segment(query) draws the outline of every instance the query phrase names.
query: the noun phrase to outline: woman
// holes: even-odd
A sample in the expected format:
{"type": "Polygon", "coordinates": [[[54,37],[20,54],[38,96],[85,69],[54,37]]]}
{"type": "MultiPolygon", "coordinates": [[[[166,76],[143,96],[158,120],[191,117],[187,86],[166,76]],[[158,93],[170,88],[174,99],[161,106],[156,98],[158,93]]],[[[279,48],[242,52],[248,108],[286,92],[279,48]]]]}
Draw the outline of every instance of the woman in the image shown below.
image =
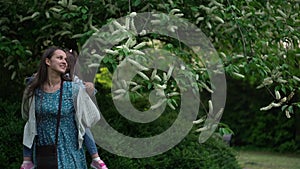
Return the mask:
{"type": "MultiPolygon", "coordinates": [[[[63,87],[61,113],[61,117],[58,135],[57,155],[58,161],[58,168],[62,169],[72,169],[76,168],[81,169],[87,169],[84,151],[82,148],[83,136],[85,133],[85,128],[91,127],[93,125],[101,118],[98,110],[84,89],[80,88],[78,84],[71,82],[63,81],[62,77],[67,68],[66,53],[58,47],[51,47],[45,51],[41,59],[41,63],[35,78],[25,91],[22,106],[22,117],[27,120],[24,131],[23,145],[30,150],[33,146],[36,134],[38,138],[35,144],[40,145],[49,145],[55,142],[56,125],[60,90],[61,86],[63,87]]],[[[24,161],[22,166],[24,165],[26,169],[29,168],[32,160],[32,156],[24,156],[24,161]]]]}

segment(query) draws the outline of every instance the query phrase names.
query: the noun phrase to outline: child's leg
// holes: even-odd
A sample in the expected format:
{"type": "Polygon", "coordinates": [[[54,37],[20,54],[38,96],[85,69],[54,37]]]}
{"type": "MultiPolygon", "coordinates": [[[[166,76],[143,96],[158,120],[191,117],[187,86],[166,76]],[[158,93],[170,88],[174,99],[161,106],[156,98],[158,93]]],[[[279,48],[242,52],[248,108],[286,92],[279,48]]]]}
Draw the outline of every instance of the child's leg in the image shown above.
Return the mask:
{"type": "Polygon", "coordinates": [[[84,141],[88,151],[92,157],[95,156],[96,153],[98,157],[98,152],[93,136],[89,128],[86,128],[86,132],[84,136],[82,137],[84,137],[84,141]]]}
{"type": "Polygon", "coordinates": [[[29,148],[23,145],[23,157],[24,161],[31,161],[32,159],[32,149],[29,148]]]}
{"type": "Polygon", "coordinates": [[[92,159],[91,167],[95,169],[107,169],[107,168],[105,164],[100,158],[98,154],[98,151],[92,134],[89,128],[86,128],[86,132],[84,136],[82,137],[84,137],[84,141],[88,151],[90,154],[93,160],[92,159]]]}
{"type": "Polygon", "coordinates": [[[34,168],[34,164],[32,162],[32,149],[29,148],[23,145],[23,162],[20,169],[32,169],[34,168]]]}

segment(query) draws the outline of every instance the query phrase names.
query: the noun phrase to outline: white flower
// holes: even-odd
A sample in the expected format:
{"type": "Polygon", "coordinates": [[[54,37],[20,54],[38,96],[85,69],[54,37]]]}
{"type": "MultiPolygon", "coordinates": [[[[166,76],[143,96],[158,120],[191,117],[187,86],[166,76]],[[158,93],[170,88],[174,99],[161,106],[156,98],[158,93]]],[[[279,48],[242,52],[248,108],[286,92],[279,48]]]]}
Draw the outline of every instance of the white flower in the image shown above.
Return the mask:
{"type": "Polygon", "coordinates": [[[288,110],[285,110],[285,113],[287,118],[291,118],[290,113],[288,110]]]}
{"type": "Polygon", "coordinates": [[[196,132],[200,132],[210,129],[206,126],[203,127],[198,129],[197,128],[196,132]]]}
{"type": "Polygon", "coordinates": [[[281,97],[280,93],[277,89],[275,92],[275,96],[278,101],[281,97]]]}
{"type": "Polygon", "coordinates": [[[129,16],[133,18],[134,17],[138,14],[136,12],[132,12],[132,14],[131,12],[129,16]]]}

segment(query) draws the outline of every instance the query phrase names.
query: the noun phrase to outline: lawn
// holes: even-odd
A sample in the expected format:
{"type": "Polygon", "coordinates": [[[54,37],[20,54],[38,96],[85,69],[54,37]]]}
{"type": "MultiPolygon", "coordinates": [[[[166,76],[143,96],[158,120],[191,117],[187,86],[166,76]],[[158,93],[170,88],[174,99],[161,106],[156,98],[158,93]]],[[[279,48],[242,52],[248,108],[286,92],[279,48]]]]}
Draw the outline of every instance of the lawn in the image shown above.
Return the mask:
{"type": "Polygon", "coordinates": [[[239,162],[243,169],[300,169],[300,155],[284,154],[267,152],[251,151],[242,150],[238,150],[237,153],[237,158],[239,162]]]}

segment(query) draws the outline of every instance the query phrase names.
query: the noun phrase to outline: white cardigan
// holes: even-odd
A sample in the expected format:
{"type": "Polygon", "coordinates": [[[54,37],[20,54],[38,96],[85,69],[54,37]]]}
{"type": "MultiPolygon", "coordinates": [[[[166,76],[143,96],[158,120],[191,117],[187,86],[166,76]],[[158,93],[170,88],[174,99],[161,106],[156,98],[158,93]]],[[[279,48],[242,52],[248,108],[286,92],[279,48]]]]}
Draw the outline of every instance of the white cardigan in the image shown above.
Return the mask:
{"type": "MultiPolygon", "coordinates": [[[[100,113],[97,107],[91,99],[84,88],[79,88],[79,90],[74,107],[75,107],[76,113],[75,117],[76,123],[78,130],[78,140],[79,148],[83,147],[82,146],[83,141],[83,137],[85,133],[85,129],[91,127],[97,123],[100,119],[100,113]]],[[[26,147],[31,148],[33,144],[34,139],[37,134],[36,124],[35,111],[35,101],[34,96],[29,98],[28,102],[24,103],[26,95],[24,93],[21,111],[23,119],[27,120],[26,124],[24,128],[23,143],[26,147]]]]}

